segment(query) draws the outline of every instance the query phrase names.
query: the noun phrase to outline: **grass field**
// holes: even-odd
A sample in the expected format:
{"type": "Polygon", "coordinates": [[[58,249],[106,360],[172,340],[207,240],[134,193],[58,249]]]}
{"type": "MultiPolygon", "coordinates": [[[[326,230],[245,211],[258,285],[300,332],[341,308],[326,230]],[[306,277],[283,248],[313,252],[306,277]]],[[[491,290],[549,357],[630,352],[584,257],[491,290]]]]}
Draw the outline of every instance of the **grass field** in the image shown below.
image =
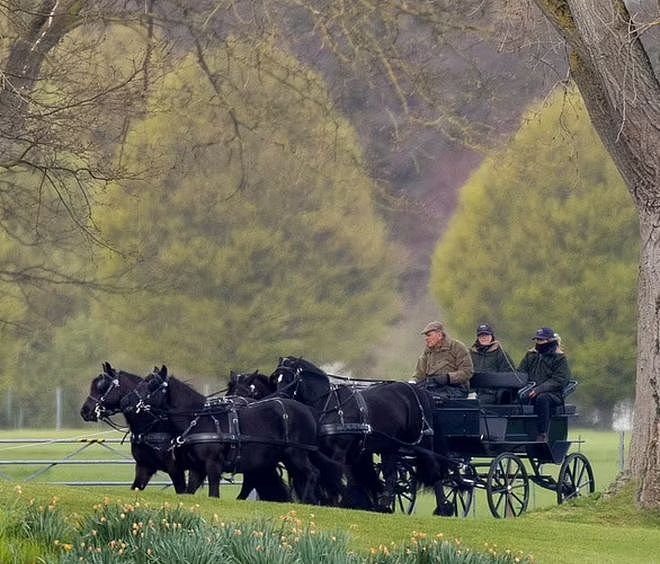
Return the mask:
{"type": "MultiPolygon", "coordinates": [[[[320,507],[234,500],[237,487],[223,488],[222,499],[208,499],[203,491],[192,497],[176,496],[172,489],[153,487],[137,494],[124,487],[70,487],[41,483],[45,481],[132,481],[132,465],[112,466],[104,463],[84,466],[65,466],[53,468],[38,478],[39,483],[23,482],[28,472],[36,468],[1,466],[6,479],[0,482],[0,495],[5,509],[17,495],[15,479],[21,482],[22,495],[45,501],[56,495],[67,512],[80,515],[90,512],[93,506],[106,498],[122,503],[138,501],[156,506],[165,503],[180,503],[193,507],[210,518],[216,515],[223,520],[234,521],[257,518],[277,518],[292,510],[326,530],[346,530],[350,533],[352,549],[365,552],[379,544],[402,543],[415,531],[433,535],[441,533],[447,538],[458,538],[467,546],[479,550],[487,544],[533,554],[538,562],[595,563],[660,563],[660,513],[641,513],[635,506],[632,492],[608,500],[598,495],[557,507],[553,494],[547,497],[535,487],[535,507],[519,519],[498,520],[491,517],[484,502],[480,499],[475,517],[466,519],[432,517],[430,500],[422,500],[415,515],[387,515],[320,507]]],[[[612,432],[576,431],[572,438],[582,437],[586,443],[579,445],[594,467],[598,491],[603,491],[618,472],[618,435],[612,432]]],[[[0,444],[0,460],[62,459],[86,443],[72,444],[0,444]]],[[[54,432],[39,431],[7,432],[0,434],[0,440],[24,438],[122,438],[118,433],[108,433],[106,427],[92,425],[89,429],[54,432]]],[[[128,445],[112,445],[119,454],[111,453],[97,443],[76,455],[91,460],[128,455],[128,445]]]]}
{"type": "MultiPolygon", "coordinates": [[[[41,439],[71,439],[71,443],[62,444],[45,441],[38,443],[0,443],[0,479],[8,481],[69,482],[133,482],[133,466],[128,442],[121,444],[89,441],[94,440],[121,440],[124,435],[108,428],[105,424],[91,424],[84,429],[54,431],[44,430],[0,431],[0,440],[41,439]],[[12,465],[4,463],[14,460],[18,461],[37,460],[59,461],[67,458],[71,461],[108,461],[100,464],[60,465],[50,467],[43,465],[12,465]],[[42,474],[32,477],[35,473],[45,470],[42,474]]],[[[574,445],[573,450],[581,450],[589,459],[594,469],[597,491],[603,491],[615,478],[619,469],[619,433],[588,430],[576,430],[570,435],[572,440],[585,442],[574,445]]],[[[529,510],[556,505],[556,493],[532,485],[529,510]]],[[[472,516],[478,518],[491,518],[483,490],[478,490],[472,516]]],[[[421,515],[431,514],[434,506],[433,495],[421,494],[415,512],[421,515]]],[[[559,471],[559,465],[545,465],[543,471],[556,477],[559,471]]],[[[231,498],[235,496],[236,487],[224,487],[222,495],[231,498]]],[[[169,481],[168,476],[158,473],[153,480],[159,483],[169,481]]],[[[203,496],[206,492],[200,491],[196,496],[203,496]]]]}

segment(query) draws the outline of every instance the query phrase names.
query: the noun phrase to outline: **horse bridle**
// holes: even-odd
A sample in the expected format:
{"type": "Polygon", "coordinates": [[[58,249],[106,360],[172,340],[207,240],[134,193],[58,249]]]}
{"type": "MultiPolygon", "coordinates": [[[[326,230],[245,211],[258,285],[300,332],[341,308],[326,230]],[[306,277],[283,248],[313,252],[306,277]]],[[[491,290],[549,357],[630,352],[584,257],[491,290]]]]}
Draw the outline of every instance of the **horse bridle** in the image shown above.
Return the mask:
{"type": "Polygon", "coordinates": [[[104,371],[102,374],[105,380],[110,379],[110,384],[105,392],[98,398],[89,394],[87,397],[95,402],[94,412],[98,420],[108,417],[119,412],[121,409],[110,410],[104,405],[107,397],[114,389],[120,387],[120,383],[118,378],[104,371]]]}
{"type": "Polygon", "coordinates": [[[159,373],[152,373],[153,379],[148,381],[149,388],[146,394],[143,397],[138,390],[139,386],[136,387],[127,394],[127,397],[133,394],[137,397],[137,401],[134,407],[135,414],[139,414],[142,410],[147,413],[152,413],[152,405],[148,401],[154,393],[167,390],[168,384],[167,379],[162,377],[159,373]],[[158,384],[151,390],[151,384],[155,382],[158,384]]]}
{"type": "MultiPolygon", "coordinates": [[[[278,389],[278,393],[284,392],[293,386],[293,392],[286,396],[298,401],[296,397],[303,379],[302,374],[305,370],[300,366],[295,368],[284,365],[278,367],[275,372],[279,374],[277,380],[278,384],[282,383],[284,374],[281,372],[288,372],[292,376],[292,381],[286,384],[281,388],[278,389]]],[[[315,405],[325,398],[325,403],[323,408],[319,410],[321,415],[336,411],[341,410],[342,403],[337,394],[337,387],[329,382],[328,391],[323,393],[316,398],[310,398],[309,403],[315,405]],[[328,406],[333,395],[337,396],[337,405],[329,409],[328,406]]]]}

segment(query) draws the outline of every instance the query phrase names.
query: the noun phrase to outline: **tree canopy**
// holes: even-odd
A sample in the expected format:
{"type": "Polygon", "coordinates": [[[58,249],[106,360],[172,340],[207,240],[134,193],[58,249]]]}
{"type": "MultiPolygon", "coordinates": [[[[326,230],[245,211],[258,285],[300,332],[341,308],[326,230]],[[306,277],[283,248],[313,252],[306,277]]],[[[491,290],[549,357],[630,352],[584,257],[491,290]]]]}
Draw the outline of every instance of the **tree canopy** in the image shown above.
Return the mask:
{"type": "Polygon", "coordinates": [[[359,145],[349,124],[337,116],[324,92],[323,82],[313,74],[290,73],[297,61],[268,43],[257,51],[238,41],[229,39],[226,47],[207,57],[205,71],[192,56],[167,75],[149,104],[147,117],[132,127],[121,158],[149,163],[152,171],[147,179],[114,185],[102,205],[110,211],[100,221],[110,241],[130,260],[112,254],[102,269],[105,276],[118,276],[141,290],[100,300],[92,309],[92,317],[105,318],[111,327],[111,341],[132,358],[152,362],[167,361],[191,373],[228,375],[229,369],[270,368],[281,354],[302,354],[311,350],[318,360],[353,362],[364,357],[363,343],[375,328],[392,320],[398,312],[396,250],[388,241],[384,225],[374,212],[371,181],[365,173],[359,145]],[[219,95],[208,75],[223,75],[223,92],[219,95]],[[294,99],[290,91],[297,88],[301,95],[294,99]]]}
{"type": "Polygon", "coordinates": [[[559,90],[547,101],[536,106],[527,115],[520,130],[503,151],[485,161],[462,190],[458,208],[433,257],[431,288],[450,325],[460,334],[473,339],[477,323],[491,322],[507,348],[520,360],[538,326],[553,326],[560,334],[575,376],[580,382],[580,400],[608,425],[614,403],[633,398],[636,344],[634,290],[638,252],[638,229],[634,208],[620,176],[592,128],[578,92],[559,90]]]}

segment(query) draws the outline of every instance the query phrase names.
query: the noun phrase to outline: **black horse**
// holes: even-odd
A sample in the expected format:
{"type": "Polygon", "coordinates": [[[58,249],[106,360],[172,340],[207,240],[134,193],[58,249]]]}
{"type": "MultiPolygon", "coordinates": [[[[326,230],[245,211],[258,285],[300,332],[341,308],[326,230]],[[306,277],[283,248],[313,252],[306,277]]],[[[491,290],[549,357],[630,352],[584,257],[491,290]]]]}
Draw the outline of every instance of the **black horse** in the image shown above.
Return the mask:
{"type": "MultiPolygon", "coordinates": [[[[197,472],[187,460],[185,449],[171,450],[172,442],[176,435],[166,417],[159,417],[147,410],[138,414],[132,413],[124,414],[131,431],[131,452],[136,462],[134,482],[130,488],[140,490],[145,488],[153,475],[159,470],[167,473],[170,477],[176,492],[194,494],[203,482],[205,474],[197,472]],[[185,470],[189,471],[188,482],[186,485],[185,470]]],[[[122,398],[132,392],[144,379],[137,375],[113,368],[109,362],[103,362],[102,373],[92,380],[89,395],[80,410],[81,416],[85,421],[94,421],[103,420],[121,411],[120,404],[122,398]]],[[[290,501],[290,494],[279,474],[253,475],[248,473],[244,478],[241,491],[236,499],[246,499],[254,488],[263,501],[290,501]]]]}
{"type": "MultiPolygon", "coordinates": [[[[193,471],[186,486],[185,472],[186,468],[183,460],[174,458],[169,448],[173,436],[171,427],[167,419],[155,417],[148,413],[125,415],[131,432],[131,453],[136,462],[134,479],[131,489],[144,490],[151,478],[158,470],[166,472],[170,477],[176,492],[180,494],[188,492],[193,493],[203,481],[204,475],[199,476],[193,471]]],[[[143,380],[140,376],[123,371],[114,369],[109,362],[103,362],[102,372],[92,380],[89,394],[80,411],[81,417],[86,421],[106,420],[110,416],[119,412],[121,400],[138,386],[143,380]]]]}
{"type": "Polygon", "coordinates": [[[208,477],[210,497],[219,497],[219,485],[222,472],[250,473],[254,476],[269,475],[277,471],[278,463],[283,463],[292,480],[298,498],[304,503],[315,504],[319,471],[310,460],[310,454],[318,450],[316,442],[316,422],[308,409],[291,400],[277,399],[255,402],[234,401],[225,399],[211,402],[188,385],[167,373],[168,369],[164,366],[152,374],[129,395],[124,398],[121,405],[124,412],[139,412],[145,410],[166,414],[177,433],[177,444],[186,446],[199,471],[204,471],[208,477]]]}
{"type": "MultiPolygon", "coordinates": [[[[329,458],[335,456],[340,464],[342,475],[347,473],[346,486],[332,487],[324,491],[323,498],[325,505],[349,507],[355,509],[372,510],[376,508],[372,499],[365,491],[363,484],[369,484],[368,490],[374,490],[380,488],[380,482],[374,470],[373,458],[371,453],[361,451],[358,457],[350,461],[350,473],[346,467],[346,462],[342,456],[337,456],[333,448],[327,448],[327,443],[323,440],[321,446],[329,458]]],[[[268,376],[256,371],[252,373],[231,373],[227,394],[229,396],[238,396],[256,400],[268,397],[287,397],[285,388],[282,393],[278,392],[277,378],[268,376]]],[[[318,420],[323,414],[317,410],[310,407],[318,420]]]]}
{"type": "MultiPolygon", "coordinates": [[[[319,451],[310,455],[311,461],[319,470],[319,480],[317,494],[320,505],[337,506],[342,498],[347,497],[343,482],[344,469],[342,465],[319,451]]],[[[267,376],[257,370],[251,373],[239,373],[231,371],[227,389],[226,397],[239,397],[244,398],[248,401],[255,401],[275,397],[285,397],[278,394],[276,383],[267,376]]],[[[301,403],[316,419],[317,415],[312,408],[301,403]]]]}
{"type": "MultiPolygon", "coordinates": [[[[435,488],[437,504],[435,514],[449,514],[449,509],[440,484],[446,469],[442,459],[432,451],[432,404],[429,394],[418,386],[402,382],[375,383],[365,387],[331,383],[329,375],[308,360],[296,357],[282,357],[271,377],[270,387],[277,386],[278,392],[315,408],[319,413],[320,447],[331,457],[344,463],[347,469],[349,485],[358,486],[367,494],[372,509],[389,512],[393,506],[398,467],[402,452],[416,457],[416,476],[422,486],[435,488]],[[372,461],[374,454],[380,454],[383,481],[379,477],[372,461]]],[[[245,381],[244,385],[256,387],[256,376],[251,382],[245,381]]]]}

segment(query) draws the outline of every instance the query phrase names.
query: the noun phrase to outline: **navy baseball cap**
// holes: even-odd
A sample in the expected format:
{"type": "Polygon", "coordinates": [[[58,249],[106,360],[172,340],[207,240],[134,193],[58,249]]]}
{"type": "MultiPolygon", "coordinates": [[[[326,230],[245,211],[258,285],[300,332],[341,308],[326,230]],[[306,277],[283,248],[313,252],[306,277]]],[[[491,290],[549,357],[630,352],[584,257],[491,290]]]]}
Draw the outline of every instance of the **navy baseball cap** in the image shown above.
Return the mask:
{"type": "Polygon", "coordinates": [[[480,324],[477,328],[476,332],[477,336],[484,334],[493,336],[494,334],[493,330],[489,324],[480,324]]]}
{"type": "Polygon", "coordinates": [[[555,332],[552,328],[544,327],[537,330],[535,336],[531,340],[555,340],[556,336],[555,332]]]}

